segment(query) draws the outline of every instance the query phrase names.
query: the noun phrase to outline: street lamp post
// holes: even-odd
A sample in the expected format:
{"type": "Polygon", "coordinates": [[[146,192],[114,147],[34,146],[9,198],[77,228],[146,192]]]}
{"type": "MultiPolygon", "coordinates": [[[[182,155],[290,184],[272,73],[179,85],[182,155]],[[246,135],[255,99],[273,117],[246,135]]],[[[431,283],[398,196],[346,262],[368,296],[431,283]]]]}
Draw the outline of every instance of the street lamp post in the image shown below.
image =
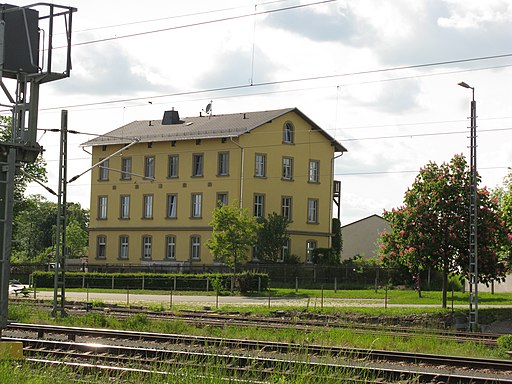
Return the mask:
{"type": "Polygon", "coordinates": [[[478,328],[478,260],[477,237],[478,206],[477,195],[477,166],[476,123],[476,102],[474,97],[475,89],[464,82],[460,82],[458,85],[472,90],[472,95],[470,121],[470,170],[471,178],[469,211],[470,215],[469,253],[469,287],[470,293],[469,306],[469,329],[476,332],[478,328]]]}

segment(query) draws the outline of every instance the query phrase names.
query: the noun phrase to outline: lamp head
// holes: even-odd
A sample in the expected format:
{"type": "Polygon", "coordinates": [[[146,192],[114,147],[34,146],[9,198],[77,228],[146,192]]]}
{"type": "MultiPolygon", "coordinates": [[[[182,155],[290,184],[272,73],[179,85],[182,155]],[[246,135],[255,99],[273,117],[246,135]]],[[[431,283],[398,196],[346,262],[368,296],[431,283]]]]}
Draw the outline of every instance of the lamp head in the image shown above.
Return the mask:
{"type": "Polygon", "coordinates": [[[468,84],[464,82],[460,82],[459,84],[458,82],[458,85],[463,87],[465,88],[472,89],[474,88],[468,85],[468,84]]]}

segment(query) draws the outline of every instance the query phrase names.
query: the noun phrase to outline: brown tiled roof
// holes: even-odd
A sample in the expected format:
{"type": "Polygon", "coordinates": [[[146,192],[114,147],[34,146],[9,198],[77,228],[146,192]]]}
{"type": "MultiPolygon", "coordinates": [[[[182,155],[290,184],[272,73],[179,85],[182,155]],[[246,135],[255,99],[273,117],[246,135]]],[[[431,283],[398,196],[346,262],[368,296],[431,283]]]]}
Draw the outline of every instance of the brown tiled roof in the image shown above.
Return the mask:
{"type": "Polygon", "coordinates": [[[289,108],[276,110],[239,113],[233,114],[204,116],[180,118],[179,124],[162,125],[161,120],[145,120],[132,122],[96,138],[83,143],[82,146],[91,146],[121,144],[127,144],[136,139],[143,142],[174,141],[212,138],[237,137],[246,133],[287,113],[294,111],[309,123],[315,130],[319,130],[335,147],[335,152],[343,152],[347,151],[343,146],[296,108],[289,108]]]}

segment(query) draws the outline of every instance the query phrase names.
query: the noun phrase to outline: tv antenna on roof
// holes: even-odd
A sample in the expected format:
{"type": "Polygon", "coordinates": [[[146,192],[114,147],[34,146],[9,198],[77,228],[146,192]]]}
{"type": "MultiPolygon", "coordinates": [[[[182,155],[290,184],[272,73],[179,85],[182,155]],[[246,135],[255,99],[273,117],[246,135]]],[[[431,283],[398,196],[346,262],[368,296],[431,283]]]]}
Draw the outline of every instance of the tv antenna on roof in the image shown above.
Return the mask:
{"type": "Polygon", "coordinates": [[[206,110],[203,110],[210,118],[212,114],[212,105],[213,101],[210,101],[207,105],[205,109],[206,110]]]}

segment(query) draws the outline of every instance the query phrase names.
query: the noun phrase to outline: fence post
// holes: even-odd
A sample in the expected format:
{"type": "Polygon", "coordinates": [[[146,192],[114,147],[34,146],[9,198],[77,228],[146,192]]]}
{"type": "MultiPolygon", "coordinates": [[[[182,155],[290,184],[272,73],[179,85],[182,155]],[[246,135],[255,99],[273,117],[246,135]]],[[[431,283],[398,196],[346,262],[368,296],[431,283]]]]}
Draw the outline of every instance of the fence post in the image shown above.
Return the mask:
{"type": "Polygon", "coordinates": [[[112,285],[111,283],[112,287],[112,291],[114,288],[114,275],[112,275],[112,285]]]}
{"type": "Polygon", "coordinates": [[[176,290],[177,284],[177,279],[175,275],[174,278],[173,290],[176,290]]]}
{"type": "Polygon", "coordinates": [[[173,290],[171,290],[170,293],[170,300],[169,298],[170,302],[170,308],[172,311],[173,303],[173,290]]]}
{"type": "Polygon", "coordinates": [[[334,280],[334,293],[337,293],[337,277],[335,277],[334,280]]]}
{"type": "Polygon", "coordinates": [[[324,301],[324,288],[322,283],[321,288],[321,309],[323,309],[324,301]]]}
{"type": "Polygon", "coordinates": [[[85,274],[83,274],[82,277],[82,289],[85,288],[85,274]]]}
{"type": "Polygon", "coordinates": [[[295,290],[297,294],[298,291],[298,278],[296,275],[295,282],[295,290]]]}
{"type": "Polygon", "coordinates": [[[146,276],[142,275],[142,290],[146,289],[145,288],[145,277],[146,276]]]}
{"type": "Polygon", "coordinates": [[[208,294],[209,290],[209,277],[206,277],[206,291],[208,294]]]}
{"type": "Polygon", "coordinates": [[[261,276],[258,276],[258,292],[261,292],[261,276]]]}
{"type": "Polygon", "coordinates": [[[129,297],[129,287],[127,284],[127,307],[129,307],[129,302],[130,304],[129,297]]]}
{"type": "Polygon", "coordinates": [[[33,286],[34,296],[34,301],[37,297],[37,290],[36,283],[33,283],[32,286],[33,286]]]}

